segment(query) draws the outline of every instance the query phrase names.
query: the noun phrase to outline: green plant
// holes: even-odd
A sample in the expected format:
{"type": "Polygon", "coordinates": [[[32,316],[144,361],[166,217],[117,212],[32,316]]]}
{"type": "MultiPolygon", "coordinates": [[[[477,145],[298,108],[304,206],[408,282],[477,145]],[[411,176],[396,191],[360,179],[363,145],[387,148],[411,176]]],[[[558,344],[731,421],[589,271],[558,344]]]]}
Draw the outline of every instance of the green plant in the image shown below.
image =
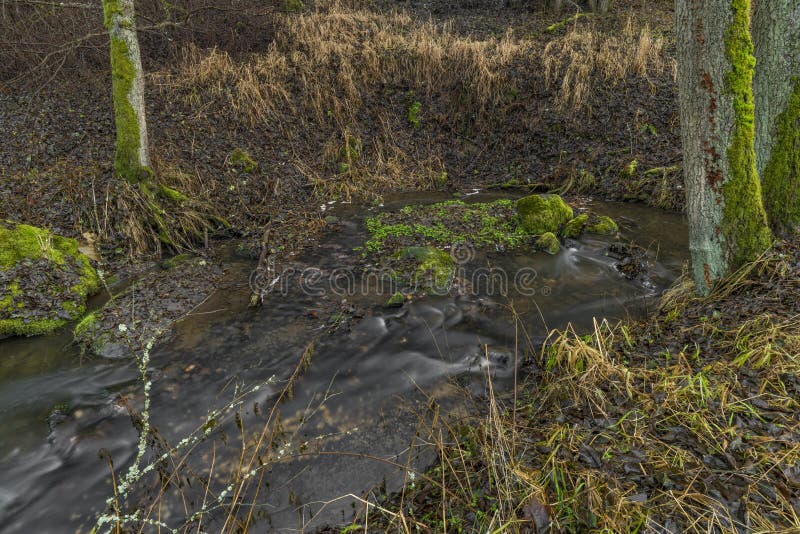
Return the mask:
{"type": "Polygon", "coordinates": [[[422,104],[418,101],[413,101],[409,106],[407,112],[407,118],[409,123],[415,128],[419,128],[421,121],[421,114],[422,104]]]}

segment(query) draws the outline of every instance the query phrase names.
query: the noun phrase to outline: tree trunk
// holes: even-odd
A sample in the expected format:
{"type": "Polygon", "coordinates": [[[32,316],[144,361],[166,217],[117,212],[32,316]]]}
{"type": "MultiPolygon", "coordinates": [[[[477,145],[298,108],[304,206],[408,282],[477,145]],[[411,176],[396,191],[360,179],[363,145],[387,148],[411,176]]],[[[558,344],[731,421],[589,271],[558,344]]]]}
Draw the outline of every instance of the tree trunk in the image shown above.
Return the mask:
{"type": "Polygon", "coordinates": [[[764,211],[755,163],[752,85],[754,62],[749,27],[750,0],[676,0],[676,25],[680,116],[693,274],[698,293],[707,294],[721,278],[745,262],[754,259],[769,246],[771,238],[764,211]]]}
{"type": "Polygon", "coordinates": [[[800,0],[760,0],[755,5],[753,23],[753,35],[757,65],[754,80],[754,93],[756,108],[755,124],[756,128],[755,144],[758,170],[762,183],[765,207],[773,229],[779,231],[800,227],[800,0]]]}
{"type": "Polygon", "coordinates": [[[116,132],[115,169],[119,176],[131,182],[140,182],[148,179],[151,174],[148,147],[144,100],[144,80],[139,47],[136,31],[133,0],[103,0],[104,22],[110,36],[112,79],[116,132]]]}

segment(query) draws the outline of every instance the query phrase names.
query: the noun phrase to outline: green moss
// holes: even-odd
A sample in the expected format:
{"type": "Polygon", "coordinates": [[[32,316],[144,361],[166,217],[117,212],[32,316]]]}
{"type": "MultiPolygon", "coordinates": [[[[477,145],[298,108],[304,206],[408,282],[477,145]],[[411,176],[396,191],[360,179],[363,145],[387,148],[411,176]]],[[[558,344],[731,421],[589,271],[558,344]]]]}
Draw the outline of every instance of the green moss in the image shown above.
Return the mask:
{"type": "Polygon", "coordinates": [[[135,69],[128,55],[129,51],[128,46],[124,41],[112,35],[111,40],[111,57],[113,98],[115,114],[116,140],[114,167],[119,176],[131,182],[140,182],[152,176],[152,170],[143,168],[139,165],[140,131],[135,111],[128,97],[133,86],[135,75],[135,69]]]}
{"type": "Polygon", "coordinates": [[[776,120],[776,134],[775,143],[762,178],[765,206],[771,226],[777,231],[793,230],[800,226],[800,79],[795,79],[795,85],[788,102],[787,107],[776,120]]]}
{"type": "Polygon", "coordinates": [[[621,173],[624,178],[630,179],[635,175],[638,168],[638,161],[635,157],[623,167],[621,173]]]}
{"type": "Polygon", "coordinates": [[[11,272],[11,281],[5,285],[6,294],[0,300],[0,336],[15,335],[36,335],[50,332],[83,313],[85,300],[88,295],[96,292],[99,287],[99,279],[88,258],[79,252],[77,240],[51,234],[45,229],[0,220],[0,271],[11,272]],[[78,281],[69,287],[47,287],[48,283],[53,283],[49,275],[55,276],[63,271],[71,274],[59,279],[73,281],[76,274],[78,281]],[[45,301],[52,311],[39,313],[31,313],[37,310],[26,310],[27,302],[36,300],[45,301]],[[42,279],[34,283],[24,284],[26,275],[36,275],[42,279]]]}
{"type": "Polygon", "coordinates": [[[84,336],[97,322],[97,312],[91,312],[84,317],[75,327],[73,331],[74,338],[80,338],[84,336]]]}
{"type": "Polygon", "coordinates": [[[405,296],[402,292],[398,291],[389,298],[385,304],[386,307],[400,307],[405,301],[405,296]]]}
{"type": "Polygon", "coordinates": [[[7,312],[12,311],[16,306],[15,302],[15,298],[20,294],[19,285],[15,280],[9,285],[8,289],[8,293],[0,299],[0,312],[7,312]]]}
{"type": "Polygon", "coordinates": [[[729,166],[729,175],[723,186],[724,205],[721,230],[726,242],[728,266],[733,268],[754,259],[771,245],[771,237],[762,201],[761,188],[756,169],[754,142],[754,109],[752,83],[755,61],[750,33],[750,0],[730,0],[734,18],[726,33],[726,54],[732,66],[725,79],[726,91],[733,98],[734,122],[731,143],[727,151],[729,166]]]}
{"type": "Polygon", "coordinates": [[[49,334],[65,325],[68,321],[61,319],[45,319],[33,321],[26,321],[22,319],[0,319],[0,337],[9,336],[26,336],[26,337],[49,334]]]}
{"type": "Polygon", "coordinates": [[[571,238],[575,239],[579,237],[583,231],[587,223],[589,218],[588,214],[581,214],[568,222],[563,231],[562,235],[567,238],[571,238]]]}
{"type": "Polygon", "coordinates": [[[415,260],[416,266],[411,274],[416,286],[429,292],[446,289],[450,287],[455,269],[455,262],[449,253],[429,245],[423,247],[407,247],[396,253],[396,257],[403,260],[415,260]]]}
{"type": "Polygon", "coordinates": [[[161,196],[170,200],[174,202],[182,202],[188,200],[187,196],[177,190],[162,184],[159,184],[158,189],[161,196]]]}
{"type": "Polygon", "coordinates": [[[561,30],[565,28],[569,24],[574,22],[581,18],[586,16],[591,15],[591,13],[583,12],[579,12],[573,15],[548,26],[545,30],[548,33],[553,33],[561,30]]]}
{"type": "Polygon", "coordinates": [[[118,0],[103,0],[102,2],[104,13],[104,25],[106,29],[110,29],[112,25],[112,21],[114,16],[122,15],[122,10],[119,4],[118,0]]]}
{"type": "Polygon", "coordinates": [[[229,160],[232,165],[239,168],[246,173],[253,173],[258,167],[258,163],[251,157],[247,151],[241,148],[236,148],[230,153],[229,160]]]}
{"type": "Polygon", "coordinates": [[[556,233],[561,226],[573,218],[573,210],[557,195],[531,195],[518,200],[516,205],[521,224],[525,231],[533,235],[540,235],[548,232],[556,233]]]}
{"type": "Polygon", "coordinates": [[[195,256],[191,254],[183,253],[185,254],[178,254],[172,257],[161,262],[161,268],[166,270],[173,269],[182,264],[193,259],[195,256]]]}
{"type": "Polygon", "coordinates": [[[558,239],[554,233],[548,232],[538,237],[535,243],[536,248],[544,251],[548,253],[553,255],[558,253],[560,249],[560,244],[558,239]]]}
{"type": "Polygon", "coordinates": [[[586,227],[586,232],[588,233],[611,236],[616,235],[619,230],[617,223],[611,218],[607,216],[599,216],[596,222],[586,227]]]}

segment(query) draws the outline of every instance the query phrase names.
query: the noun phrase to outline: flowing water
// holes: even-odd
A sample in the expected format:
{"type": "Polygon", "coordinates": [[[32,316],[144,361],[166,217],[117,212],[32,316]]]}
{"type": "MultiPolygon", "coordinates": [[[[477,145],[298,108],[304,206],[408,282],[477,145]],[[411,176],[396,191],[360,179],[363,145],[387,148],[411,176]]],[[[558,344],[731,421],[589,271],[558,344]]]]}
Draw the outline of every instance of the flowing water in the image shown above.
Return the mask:
{"type": "MultiPolygon", "coordinates": [[[[349,287],[331,290],[329,274],[354,263],[354,248],[365,240],[362,218],[356,209],[340,208],[341,228],[292,265],[296,272],[311,268],[322,274],[306,285],[289,284],[284,294],[271,293],[261,308],[248,308],[250,262],[232,259],[224,285],[151,352],[152,424],[173,445],[203,424],[210,410],[223,408],[237,393],[255,384],[265,384],[247,397],[241,408],[241,424],[230,418],[220,426],[230,439],[203,444],[189,462],[196,469],[213,459],[220,480],[236,461],[236,434],[258,432],[275,398],[313,339],[312,363],[294,384],[294,397],[280,406],[284,433],[281,452],[290,451],[265,472],[255,517],[261,524],[257,531],[287,531],[349,520],[355,501],[347,494],[393,491],[402,483],[402,471],[392,464],[423,466],[431,460],[431,450],[410,448],[419,419],[413,413],[433,397],[454,412],[462,405],[455,382],[481,396],[488,367],[498,389],[511,384],[519,357],[513,350],[522,323],[531,339],[540,340],[549,327],[590,328],[593,317],[643,317],[656,296],[679,275],[687,255],[686,227],[682,217],[637,205],[593,203],[592,208],[619,221],[622,236],[646,248],[650,266],[646,277],[631,281],[620,275],[607,251],[608,241],[584,237],[554,256],[528,251],[478,253],[463,264],[463,275],[474,283],[460,295],[427,297],[394,309],[381,306],[390,295],[353,291],[356,274],[348,275],[349,287]],[[475,277],[478,271],[507,273],[505,287],[500,279],[475,277]],[[512,307],[521,320],[513,321],[512,307]]],[[[118,474],[134,459],[138,435],[124,404],[142,407],[141,385],[135,364],[125,361],[82,360],[66,335],[0,340],[0,532],[88,532],[112,491],[109,456],[118,474]]],[[[436,198],[405,196],[386,203],[388,208],[436,198]]],[[[177,522],[167,507],[158,516],[169,525],[177,522]]],[[[207,532],[219,530],[214,514],[208,514],[207,532]]]]}

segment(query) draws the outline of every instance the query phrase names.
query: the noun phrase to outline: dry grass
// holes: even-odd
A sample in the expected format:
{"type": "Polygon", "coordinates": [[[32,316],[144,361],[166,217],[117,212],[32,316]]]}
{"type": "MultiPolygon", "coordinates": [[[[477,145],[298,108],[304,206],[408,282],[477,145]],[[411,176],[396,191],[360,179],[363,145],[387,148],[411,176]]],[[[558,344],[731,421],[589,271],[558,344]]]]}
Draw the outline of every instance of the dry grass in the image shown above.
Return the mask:
{"type": "Polygon", "coordinates": [[[647,78],[652,74],[660,74],[675,62],[665,58],[663,38],[654,36],[648,26],[639,27],[630,17],[620,35],[604,34],[592,26],[575,26],[566,35],[550,42],[545,46],[542,59],[548,86],[557,86],[556,103],[563,111],[583,109],[589,103],[592,94],[598,84],[617,84],[631,77],[647,78]]]}
{"type": "Polygon", "coordinates": [[[403,12],[384,14],[360,9],[352,10],[335,3],[329,9],[284,18],[274,41],[265,53],[252,56],[248,61],[237,63],[228,54],[216,50],[202,51],[191,47],[186,49],[181,67],[176,75],[158,77],[157,82],[169,89],[185,92],[189,102],[200,107],[215,102],[224,104],[250,125],[265,121],[280,122],[286,114],[311,115],[320,123],[332,119],[342,127],[356,121],[364,103],[364,96],[377,84],[402,84],[424,96],[433,92],[450,93],[464,105],[481,109],[497,100],[510,83],[507,70],[513,60],[526,54],[527,45],[513,39],[510,33],[499,39],[474,40],[456,35],[447,24],[419,23],[403,12]]]}
{"type": "Polygon", "coordinates": [[[314,11],[298,14],[276,15],[274,40],[266,51],[239,62],[225,52],[187,47],[175,72],[155,74],[152,81],[171,97],[179,99],[198,116],[223,110],[248,128],[266,125],[289,142],[293,165],[318,194],[348,198],[397,187],[424,189],[440,187],[447,181],[442,162],[435,153],[416,150],[411,136],[405,108],[420,102],[424,122],[450,128],[456,124],[480,124],[497,116],[515,99],[521,87],[545,72],[548,84],[557,85],[556,100],[568,113],[588,102],[592,88],[598,84],[616,83],[628,77],[645,77],[664,70],[663,40],[629,20],[620,36],[604,34],[592,29],[576,29],[545,46],[531,37],[519,38],[510,30],[501,36],[481,37],[457,33],[449,22],[420,21],[403,11],[379,12],[333,0],[316,6],[314,11]],[[350,136],[359,140],[361,148],[357,158],[342,158],[342,149],[350,136]],[[309,147],[308,132],[331,132],[326,137],[309,147]]]}

